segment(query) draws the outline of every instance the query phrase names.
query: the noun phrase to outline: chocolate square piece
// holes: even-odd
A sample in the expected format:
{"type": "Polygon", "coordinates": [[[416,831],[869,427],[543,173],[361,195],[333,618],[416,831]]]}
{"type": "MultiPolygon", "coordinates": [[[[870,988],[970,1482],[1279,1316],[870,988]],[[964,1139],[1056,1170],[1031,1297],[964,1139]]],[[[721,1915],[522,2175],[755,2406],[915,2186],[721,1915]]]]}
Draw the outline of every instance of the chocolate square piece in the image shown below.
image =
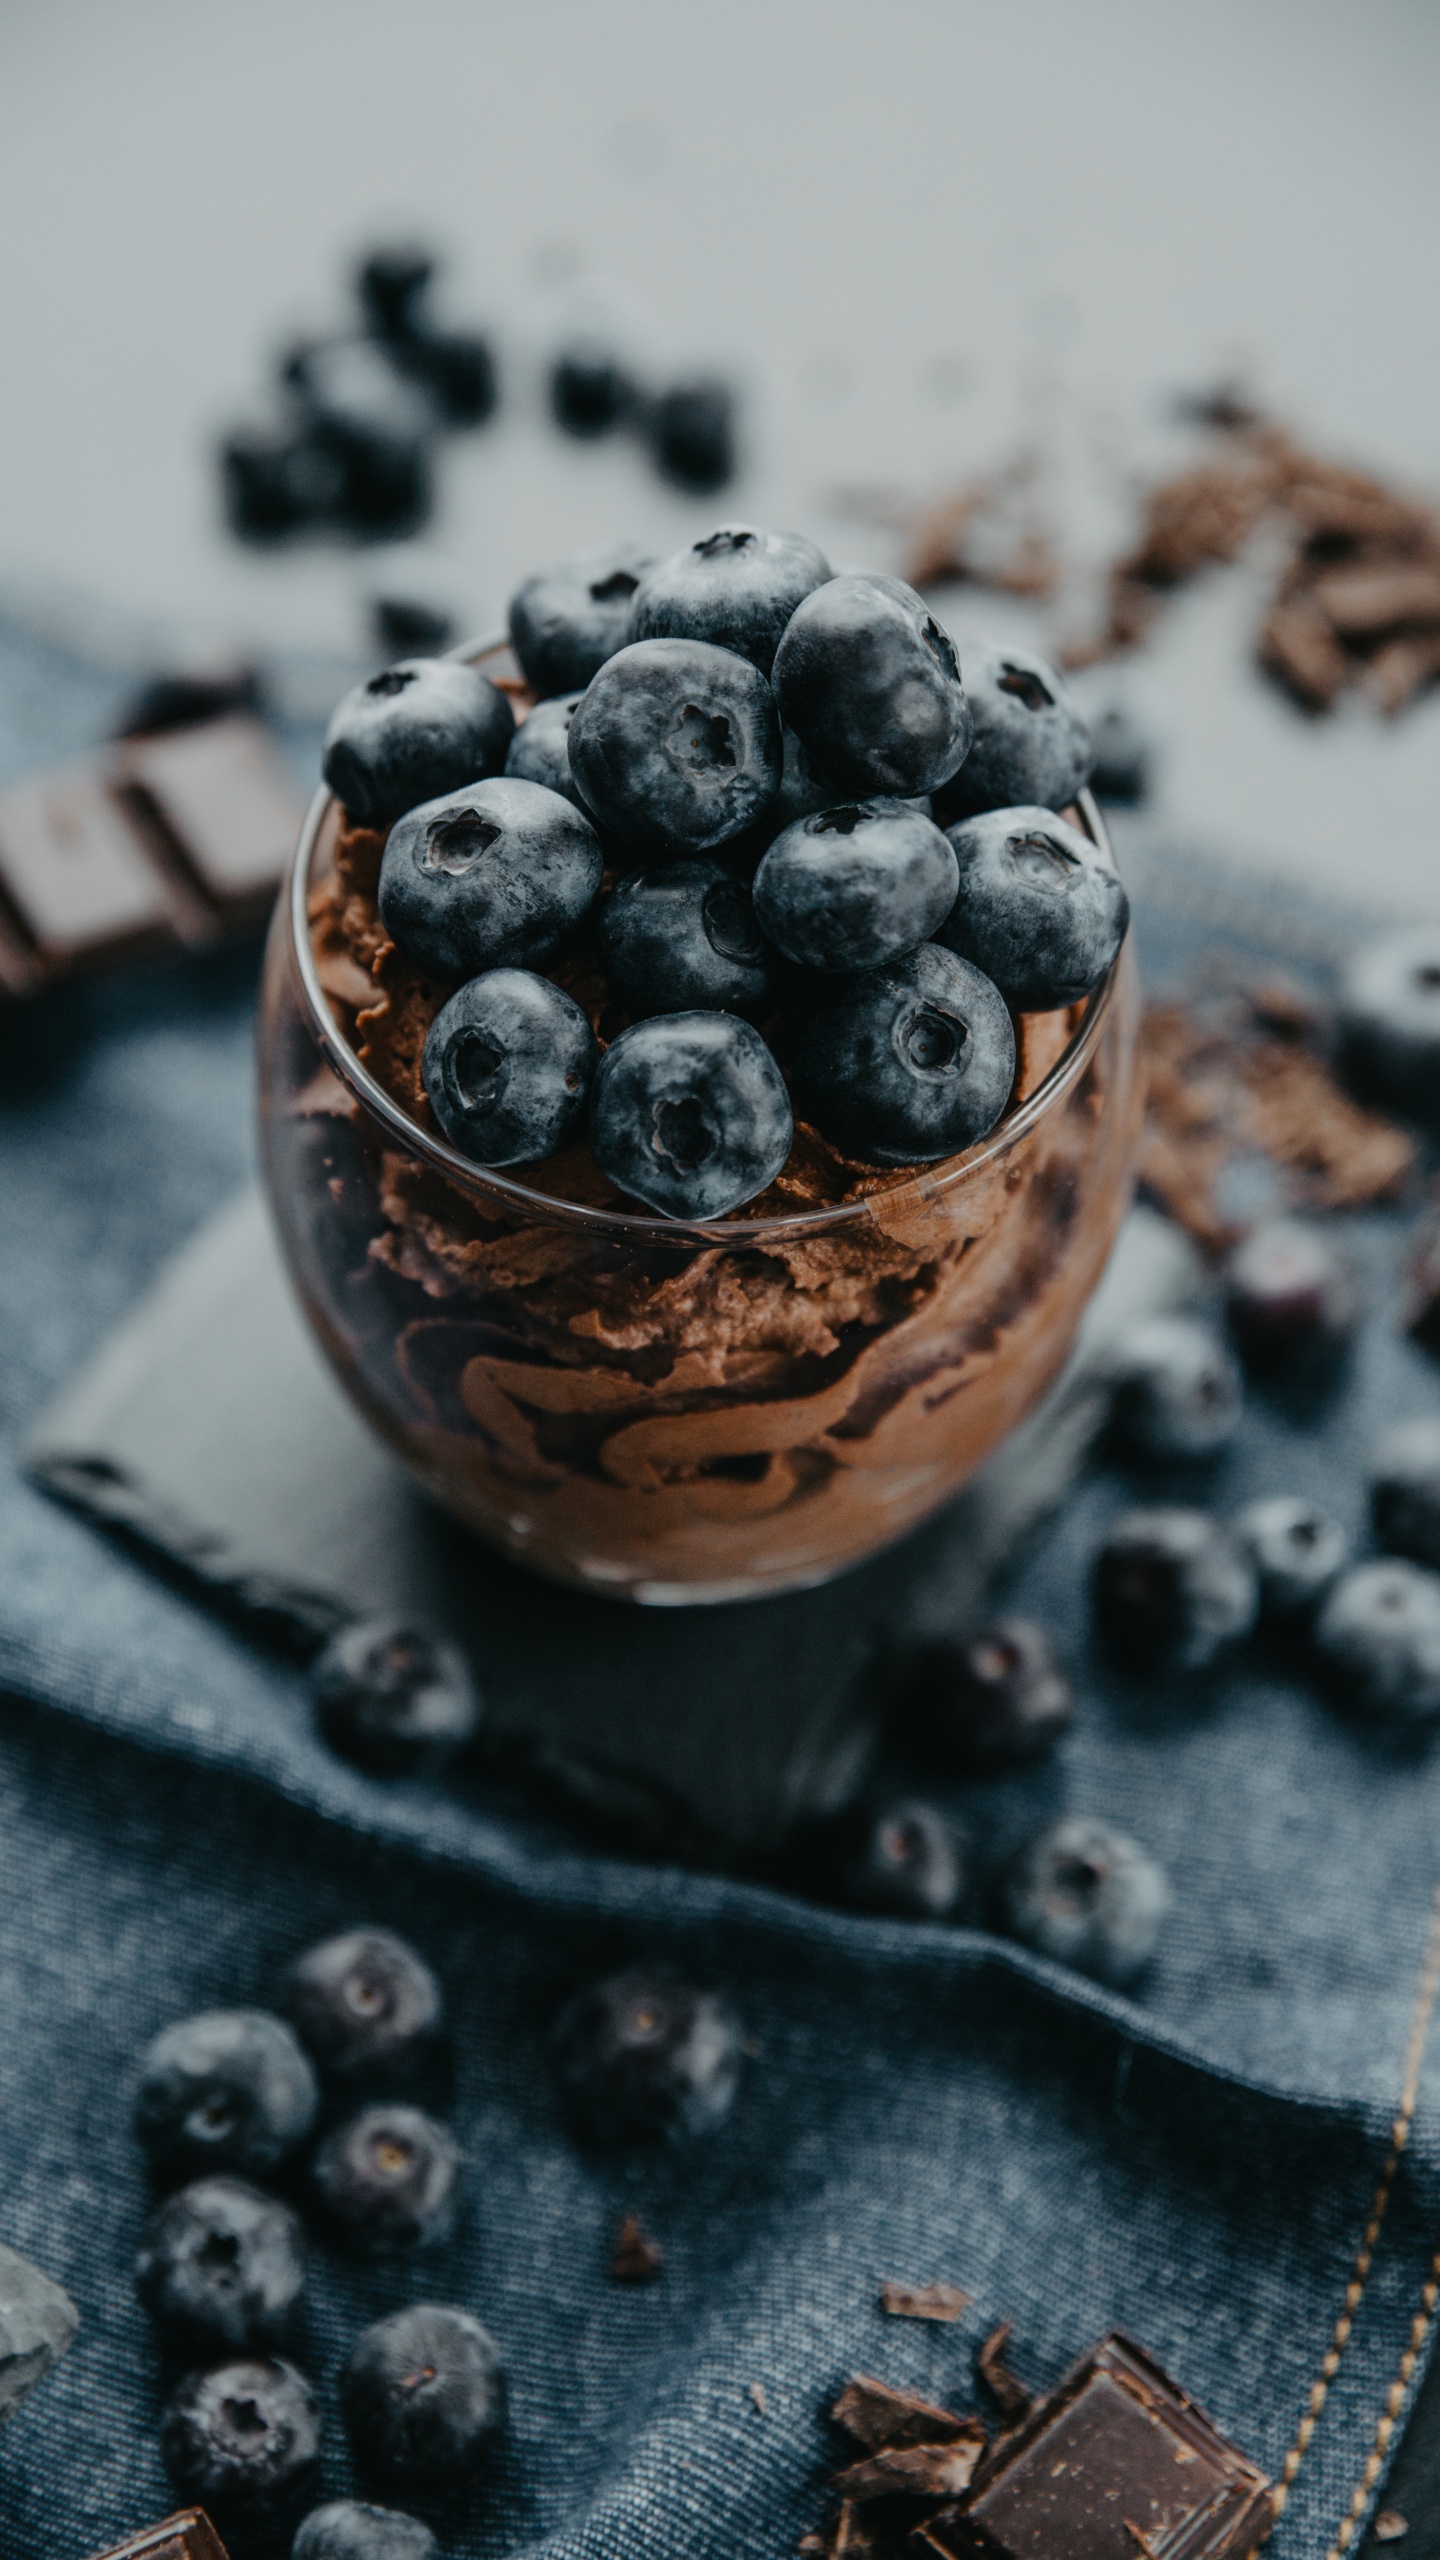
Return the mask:
{"type": "Polygon", "coordinates": [[[148,818],[198,880],[209,901],[230,922],[265,914],[293,848],[304,812],[300,796],[261,722],[242,713],[198,726],[126,743],[119,755],[119,776],[137,817],[148,818]]]}
{"type": "Polygon", "coordinates": [[[1240,2560],[1255,2550],[1271,2524],[1269,2484],[1257,2467],[1232,2446],[1150,2357],[1117,2333],[1086,2354],[1020,2427],[1000,2440],[980,2466],[964,2499],[923,2528],[921,2542],[958,2560],[1101,2560],[1240,2560]]]}
{"type": "Polygon", "coordinates": [[[203,2510],[193,2509],[179,2512],[94,2556],[94,2560],[227,2560],[227,2556],[213,2525],[203,2510]]]}

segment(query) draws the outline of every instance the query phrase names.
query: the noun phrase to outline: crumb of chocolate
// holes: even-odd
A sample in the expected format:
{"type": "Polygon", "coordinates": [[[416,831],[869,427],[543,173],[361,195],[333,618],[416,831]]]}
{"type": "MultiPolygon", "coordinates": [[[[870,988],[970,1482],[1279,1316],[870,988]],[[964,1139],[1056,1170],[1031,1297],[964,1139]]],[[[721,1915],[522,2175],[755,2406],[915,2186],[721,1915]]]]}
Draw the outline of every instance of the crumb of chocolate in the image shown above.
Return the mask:
{"type": "Polygon", "coordinates": [[[1011,2333],[1012,2323],[1003,2320],[993,2328],[977,2350],[975,2361],[977,2374],[996,2402],[1004,2418],[1011,2424],[1017,2424],[1028,2414],[1033,2404],[1033,2395],[1009,2369],[1005,2362],[1005,2352],[1011,2333]]]}
{"type": "Polygon", "coordinates": [[[973,2420],[965,2432],[939,2444],[919,2444],[885,2448],[837,2474],[834,2484],[847,2502],[860,2503],[897,2496],[947,2500],[959,2497],[969,2485],[986,2443],[985,2429],[973,2420]]]}
{"type": "Polygon", "coordinates": [[[943,2282],[933,2282],[919,2286],[891,2279],[881,2281],[878,2298],[879,2308],[889,2316],[952,2323],[960,2319],[969,2298],[955,2285],[943,2282]]]}
{"type": "Polygon", "coordinates": [[[762,2417],[768,2414],[768,2399],[763,2383],[757,2380],[747,2384],[748,2394],[757,2413],[762,2417]]]}
{"type": "Polygon", "coordinates": [[[938,2442],[965,2433],[974,2422],[943,2407],[865,2374],[852,2376],[831,2409],[831,2419],[870,2451],[916,2443],[938,2442]]]}
{"type": "Polygon", "coordinates": [[[1405,2537],[1409,2530],[1409,2520],[1397,2510],[1383,2509],[1376,2515],[1372,2528],[1372,2539],[1382,2542],[1395,2541],[1405,2537]]]}
{"type": "Polygon", "coordinates": [[[613,2281],[629,2284],[644,2284],[654,2281],[662,2271],[663,2257],[658,2245],[649,2238],[636,2216],[626,2213],[619,2226],[609,2265],[609,2275],[613,2281]]]}

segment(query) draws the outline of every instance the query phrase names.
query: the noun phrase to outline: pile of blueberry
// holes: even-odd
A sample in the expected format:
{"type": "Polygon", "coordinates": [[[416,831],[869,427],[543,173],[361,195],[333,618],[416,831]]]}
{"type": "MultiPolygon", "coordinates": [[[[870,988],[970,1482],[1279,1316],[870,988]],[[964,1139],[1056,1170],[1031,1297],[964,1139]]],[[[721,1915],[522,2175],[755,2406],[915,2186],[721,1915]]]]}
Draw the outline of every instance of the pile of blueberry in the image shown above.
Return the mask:
{"type": "Polygon", "coordinates": [[[660,563],[630,544],[583,556],[527,581],[511,602],[510,640],[539,706],[517,731],[507,696],[473,666],[416,658],[386,669],[343,700],[327,733],[324,775],[354,822],[389,833],[378,883],[381,917],[400,954],[454,988],[429,1029],[422,1074],[435,1119],[455,1146],[487,1167],[535,1163],[582,1133],[615,1189],[665,1217],[718,1218],[764,1192],[789,1156],[796,1107],[844,1154],[872,1167],[934,1162],[981,1140],[1006,1108],[1015,1073],[1014,1015],[1069,1006],[1093,992],[1113,964],[1128,925],[1127,895],[1108,857],[1064,817],[1092,766],[1091,742],[1051,667],[1024,652],[980,645],[965,663],[917,593],[888,576],[837,575],[803,537],[726,524],[660,563]],[[599,961],[624,1027],[603,1046],[592,1019],[553,974],[581,949],[599,961]]]}
{"type": "Polygon", "coordinates": [[[246,540],[272,541],[306,531],[331,530],[366,539],[394,539],[418,529],[431,512],[435,447],[443,432],[481,424],[496,407],[498,377],[487,338],[437,318],[430,299],[436,260],[422,247],[399,243],[366,256],[357,273],[358,330],[294,347],[280,360],[278,385],[283,413],[275,424],[229,433],[220,447],[224,494],[231,529],[246,540]]]}

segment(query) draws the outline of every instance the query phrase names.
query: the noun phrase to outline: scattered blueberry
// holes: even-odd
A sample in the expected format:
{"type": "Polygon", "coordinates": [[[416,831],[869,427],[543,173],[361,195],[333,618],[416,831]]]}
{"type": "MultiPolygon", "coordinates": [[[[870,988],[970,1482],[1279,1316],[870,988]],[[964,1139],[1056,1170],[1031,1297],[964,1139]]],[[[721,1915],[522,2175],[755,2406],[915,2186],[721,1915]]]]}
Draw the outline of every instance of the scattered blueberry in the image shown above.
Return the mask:
{"type": "Polygon", "coordinates": [[[722,488],[733,475],[735,467],[735,400],[729,385],[719,378],[702,375],[673,382],[651,401],[644,421],[655,463],[664,476],[686,490],[704,495],[722,488]]]}
{"type": "Polygon", "coordinates": [[[466,979],[484,970],[526,968],[549,957],[591,906],[600,888],[605,858],[595,829],[581,808],[538,784],[498,776],[413,806],[392,828],[382,862],[377,901],[387,930],[406,957],[445,976],[466,979]]]}
{"type": "Polygon", "coordinates": [[[397,2086],[414,2079],[427,2064],[441,2023],[442,2001],[436,1976],[417,1951],[395,1933],[376,1926],[346,1931],[307,1950],[291,1967],[282,1986],[282,2006],[321,2073],[336,2083],[397,2086]]]}
{"type": "Polygon", "coordinates": [[[1244,1363],[1255,1375],[1297,1382],[1327,1378],[1351,1342],[1360,1314],[1360,1291],[1352,1263],[1317,1226],[1282,1217],[1258,1226],[1234,1249],[1226,1269],[1226,1302],[1231,1332],[1244,1363]]]}
{"type": "Polygon", "coordinates": [[[571,722],[571,766],[585,806],[623,841],[655,857],[707,851],[741,834],[759,819],[773,800],[781,777],[779,729],[769,686],[749,660],[706,643],[675,638],[633,642],[609,660],[591,682],[571,722]]]}
{"type": "Polygon", "coordinates": [[[972,1849],[968,1833],[939,1808],[920,1798],[903,1797],[864,1802],[836,1825],[827,1846],[828,1879],[839,1900],[858,1910],[917,1920],[942,1920],[954,1914],[970,1890],[972,1849]]]}
{"type": "Polygon", "coordinates": [[[1019,1850],[1006,1872],[999,1892],[1005,1928],[1033,1951],[1121,1990],[1132,1985],[1151,1959],[1172,1898],[1165,1872],[1146,1850],[1107,1822],[1073,1815],[1040,1832],[1019,1850]]]}
{"type": "Polygon", "coordinates": [[[702,856],[637,868],[622,879],[600,912],[599,946],[608,975],[634,1011],[643,1015],[711,1008],[750,1014],[762,1008],[774,993],[777,965],[757,922],[751,889],[715,859],[702,856]]]}
{"type": "Polygon", "coordinates": [[[356,2464],[371,2477],[428,2492],[471,2479],[484,2462],[506,2421],[506,2375],[495,2340],[478,2319],[464,2309],[421,2303],[394,2312],[365,2329],[352,2350],[339,2380],[342,2412],[356,2464]]]}
{"type": "Polygon", "coordinates": [[[319,2457],[319,2417],[314,2391],[293,2365],[278,2359],[243,2358],[184,2377],[167,2404],[160,2423],[160,2450],[172,2480],[181,2494],[225,2516],[233,2511],[267,2512],[298,2497],[314,2477],[319,2457]]]}
{"type": "Polygon", "coordinates": [[[1071,1687],[1043,1630],[1029,1621],[1002,1617],[962,1640],[944,1639],[925,1646],[915,1660],[899,1709],[908,1736],[927,1756],[977,1775],[1022,1764],[1042,1755],[1069,1726],[1073,1705],[1071,1687]]]}
{"type": "Polygon", "coordinates": [[[1378,1451],[1371,1478],[1372,1519],[1378,1543],[1389,1552],[1440,1570],[1440,1417],[1432,1416],[1404,1423],[1385,1439],[1378,1451]]]}
{"type": "Polygon", "coordinates": [[[423,2521],[397,2511],[347,2499],[335,2501],[313,2510],[300,2524],[291,2546],[290,2560],[440,2560],[440,2545],[423,2521]]]}
{"type": "Polygon", "coordinates": [[[817,770],[832,775],[840,790],[858,796],[927,794],[952,777],[965,759],[972,735],[971,716],[953,643],[915,591],[894,578],[847,573],[817,588],[799,605],[784,634],[774,661],[774,687],[782,718],[803,744],[817,770]]]}
{"type": "Polygon", "coordinates": [[[828,972],[866,970],[928,941],[952,911],[958,879],[956,857],[948,841],[930,819],[901,801],[882,798],[835,806],[795,821],[778,836],[762,859],[755,880],[756,910],[767,935],[793,962],[828,972]]]}
{"type": "Polygon", "coordinates": [[[706,1220],[723,1216],[764,1190],[783,1166],[792,1144],[793,1122],[784,1080],[761,1036],[747,1021],[727,1013],[691,1011],[648,1018],[620,1034],[602,1058],[591,1089],[590,1132],[596,1163],[616,1187],[665,1217],[706,1220]]]}
{"type": "Polygon", "coordinates": [[[804,536],[727,523],[648,570],[634,598],[629,636],[633,640],[673,637],[707,642],[746,657],[768,678],[783,631],[801,600],[833,574],[821,551],[804,536]]]}
{"type": "Polygon", "coordinates": [[[1130,1328],[1115,1364],[1111,1427],[1126,1453],[1147,1461],[1187,1461],[1211,1458],[1233,1441],[1243,1410],[1243,1386],[1238,1366],[1223,1339],[1202,1319],[1178,1314],[1144,1319],[1130,1328]]]}
{"type": "Polygon", "coordinates": [[[1351,964],[1342,987],[1339,1009],[1340,1050],[1349,1078],[1365,1095],[1430,1124],[1440,1126],[1440,928],[1423,927],[1396,932],[1364,948],[1351,964]]]}
{"type": "Polygon", "coordinates": [[[1259,1500],[1243,1508],[1234,1522],[1235,1534],[1252,1559],[1259,1576],[1261,1614],[1271,1621],[1290,1621],[1315,1607],[1349,1562],[1349,1542],[1341,1526],[1325,1512],[1302,1497],[1278,1496],[1259,1500]]]}
{"type": "Polygon", "coordinates": [[[1314,1624],[1315,1651],[1342,1705],[1364,1717],[1413,1727],[1440,1719],[1440,1576],[1411,1562],[1387,1559],[1354,1566],[1333,1585],[1314,1624]]]}
{"type": "Polygon", "coordinates": [[[332,2223],[348,2243],[376,2254],[394,2254],[447,2238],[454,2225],[460,2154],[450,2130],[422,2109],[390,2100],[370,2106],[329,2135],[316,2156],[313,2173],[317,2192],[332,2223]]]}
{"type": "Polygon", "coordinates": [[[1259,1611],[1257,1570],[1247,1553],[1221,1524],[1200,1511],[1166,1508],[1131,1512],[1118,1521],[1097,1558],[1094,1596],[1101,1623],[1118,1650],[1145,1666],[1176,1671],[1198,1670],[1212,1662],[1226,1645],[1250,1633],[1259,1611]]]}
{"type": "Polygon", "coordinates": [[[384,339],[406,336],[421,326],[423,309],[436,264],[433,253],[417,242],[398,241],[382,244],[364,256],[357,273],[356,286],[361,307],[370,327],[384,339]]]}
{"type": "Polygon", "coordinates": [[[326,1741],[342,1756],[380,1775],[404,1774],[441,1761],[470,1742],[480,1722],[481,1704],[467,1664],[458,1649],[397,1619],[359,1619],[337,1631],[316,1659],[311,1676],[317,1717],[326,1741]]]}
{"type": "Polygon", "coordinates": [[[319,2104],[314,2070],[287,2023],[265,2010],[208,2011],[172,2024],[155,2037],[143,2056],[135,2107],[136,2133],[158,2171],[184,2176],[215,2169],[263,2174],[293,2150],[310,2133],[319,2104]]]}
{"type": "Polygon", "coordinates": [[[1043,1012],[1076,1003],[1095,989],[1112,966],[1129,926],[1129,901],[1112,861],[1082,832],[1037,805],[991,811],[950,827],[948,839],[958,863],[958,891],[953,910],[939,928],[939,938],[991,978],[1015,1012],[1043,1012]]]}
{"type": "Polygon", "coordinates": [[[1089,724],[1094,758],[1089,780],[1094,796],[1103,803],[1135,806],[1143,803],[1149,794],[1152,756],[1150,740],[1132,713],[1124,707],[1111,705],[1089,724]]]}
{"type": "Polygon", "coordinates": [[[1014,1080],[1014,1030],[1000,994],[980,972],[944,948],[929,944],[875,969],[823,985],[796,1023],[791,1054],[797,1094],[806,1112],[836,1145],[865,1160],[888,1165],[932,1161],[967,1148],[985,1135],[1003,1112],[1014,1080]]]}
{"type": "Polygon", "coordinates": [[[636,542],[624,542],[585,552],[529,579],[517,591],[508,610],[511,646],[530,686],[541,698],[585,689],[602,666],[625,644],[633,598],[654,555],[636,542]]]}
{"type": "Polygon", "coordinates": [[[416,658],[388,667],[344,696],[326,732],[323,767],[325,780],[357,824],[384,829],[410,810],[501,771],[515,729],[508,698],[477,669],[449,659],[416,658]]]}
{"type": "Polygon", "coordinates": [[[363,583],[368,614],[376,645],[391,660],[439,655],[457,638],[456,586],[446,564],[422,544],[400,543],[377,547],[369,556],[363,583]]]}
{"type": "Polygon", "coordinates": [[[432,500],[431,463],[435,423],[432,408],[422,394],[398,376],[385,351],[371,338],[352,338],[298,348],[284,369],[302,419],[318,446],[336,462],[343,478],[336,511],[358,532],[391,536],[414,529],[427,518],[432,500]]]}
{"type": "Polygon", "coordinates": [[[945,824],[986,811],[1023,807],[1057,811],[1072,804],[1091,771],[1094,751],[1090,732],[1071,705],[1060,677],[1047,661],[1028,652],[982,641],[964,651],[963,674],[974,723],[973,742],[962,766],[945,783],[939,815],[945,824]]]}
{"type": "Polygon", "coordinates": [[[599,1052],[588,1019],[574,999],[548,979],[517,969],[499,968],[473,979],[446,1002],[430,1027],[423,1050],[422,1071],[427,1095],[442,1129],[455,1146],[481,1164],[495,1167],[538,1161],[553,1153],[582,1120],[599,1052]]]}
{"type": "Polygon", "coordinates": [[[341,508],[345,479],[340,465],[306,429],[236,428],[222,440],[220,451],[224,503],[231,530],[242,540],[261,542],[277,540],[330,522],[341,508]]]}
{"type": "Polygon", "coordinates": [[[569,761],[569,731],[573,715],[583,697],[579,691],[542,699],[516,729],[505,763],[506,776],[538,784],[581,805],[569,761]]]}
{"type": "Polygon", "coordinates": [[[273,2344],[284,2335],[304,2285],[306,2266],[304,2234],[291,2209],[234,2177],[218,2176],[195,2181],[170,2197],[147,2222],[136,2261],[136,2293],[163,2335],[195,2350],[236,2350],[273,2344]]]}
{"type": "Polygon", "coordinates": [[[397,339],[391,351],[397,364],[426,390],[444,422],[453,429],[481,424],[496,408],[499,390],[497,369],[490,342],[478,332],[426,326],[397,339]]]}
{"type": "Polygon", "coordinates": [[[573,436],[591,439],[611,432],[627,418],[636,403],[636,388],[616,354],[604,342],[589,337],[576,339],[561,349],[553,361],[549,384],[551,411],[558,425],[573,436]]]}
{"type": "Polygon", "coordinates": [[[563,2012],[555,2029],[554,2052],[560,2090],[570,2116],[580,2133],[605,2143],[674,2139],[712,2131],[729,2115],[738,2087],[741,2055],[740,2028],[727,2002],[663,1972],[628,1971],[605,1979],[579,1995],[563,2012]]]}

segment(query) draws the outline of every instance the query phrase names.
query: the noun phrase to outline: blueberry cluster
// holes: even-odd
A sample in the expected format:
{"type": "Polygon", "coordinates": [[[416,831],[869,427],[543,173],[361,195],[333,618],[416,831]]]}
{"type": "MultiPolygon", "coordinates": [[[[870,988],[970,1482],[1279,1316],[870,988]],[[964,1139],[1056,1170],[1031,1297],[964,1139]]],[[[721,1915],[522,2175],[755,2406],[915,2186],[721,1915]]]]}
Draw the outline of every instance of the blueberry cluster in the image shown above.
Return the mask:
{"type": "Polygon", "coordinates": [[[979,647],[965,683],[954,645],[917,593],[888,576],[838,575],[804,537],[727,523],[663,562],[626,543],[576,557],[525,582],[510,605],[511,644],[538,706],[517,731],[506,695],[473,667],[416,658],[386,670],[341,703],[326,738],[325,777],[358,824],[388,831],[377,892],[384,927],[403,956],[454,989],[432,1023],[422,1057],[425,1092],[441,1130],[476,1162],[496,1168],[540,1161],[583,1132],[608,1181],[661,1217],[715,1219],[760,1195],[787,1161],[797,1106],[845,1156],[889,1167],[935,1161],[983,1139],[1005,1109],[1015,1080],[1015,1015],[1071,1006],[1095,991],[1114,962],[1129,922],[1125,891],[1108,857],[1065,816],[1090,771],[1091,743],[1052,669],[1025,652],[979,647]],[[582,948],[604,974],[608,1002],[586,1013],[559,976],[582,948]]]}
{"type": "Polygon", "coordinates": [[[591,442],[626,427],[637,433],[661,475],[680,488],[702,495],[719,491],[733,475],[736,461],[736,398],[733,388],[718,372],[690,372],[647,390],[622,354],[602,336],[587,331],[568,340],[554,356],[549,373],[550,408],[557,425],[576,438],[591,442]]]}
{"type": "Polygon", "coordinates": [[[358,326],[349,333],[292,347],[278,367],[283,414],[277,423],[230,433],[220,448],[224,493],[231,528],[245,540],[269,541],[326,528],[366,539],[391,539],[413,532],[427,519],[432,505],[434,453],[442,432],[480,424],[495,408],[498,381],[489,341],[436,316],[430,299],[435,260],[424,247],[397,243],[370,253],[357,273],[358,326]]]}

